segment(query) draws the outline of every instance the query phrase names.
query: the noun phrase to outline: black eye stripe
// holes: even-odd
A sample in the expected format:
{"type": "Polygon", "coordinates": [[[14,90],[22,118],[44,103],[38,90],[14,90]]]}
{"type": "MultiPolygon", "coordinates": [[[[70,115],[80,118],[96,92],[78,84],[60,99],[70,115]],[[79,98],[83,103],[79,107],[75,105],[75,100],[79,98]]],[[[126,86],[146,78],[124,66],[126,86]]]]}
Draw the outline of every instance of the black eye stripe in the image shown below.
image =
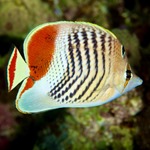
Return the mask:
{"type": "Polygon", "coordinates": [[[131,78],[131,74],[132,74],[131,70],[126,70],[126,79],[130,79],[131,78]]]}

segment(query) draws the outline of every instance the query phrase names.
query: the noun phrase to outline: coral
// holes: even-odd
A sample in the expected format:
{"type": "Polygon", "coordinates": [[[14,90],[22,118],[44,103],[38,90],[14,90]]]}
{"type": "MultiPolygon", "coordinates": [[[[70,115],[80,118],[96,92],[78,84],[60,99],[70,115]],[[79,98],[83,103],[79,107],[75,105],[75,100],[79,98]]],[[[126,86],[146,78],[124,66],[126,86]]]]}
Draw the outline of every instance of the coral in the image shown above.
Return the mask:
{"type": "Polygon", "coordinates": [[[34,1],[22,0],[15,0],[11,1],[0,1],[0,17],[2,21],[0,21],[0,26],[1,30],[0,31],[0,35],[7,35],[17,37],[21,37],[27,34],[27,31],[28,33],[30,29],[39,24],[50,21],[49,20],[51,15],[51,10],[46,3],[43,3],[39,0],[34,1]]]}
{"type": "Polygon", "coordinates": [[[78,149],[82,148],[87,149],[97,149],[101,147],[105,149],[109,148],[110,145],[114,149],[122,148],[125,149],[132,149],[133,145],[133,136],[137,133],[138,127],[133,127],[123,126],[121,125],[125,122],[131,123],[129,118],[135,115],[142,110],[143,107],[142,102],[140,98],[136,92],[135,91],[134,95],[131,93],[125,95],[117,100],[114,101],[105,105],[93,108],[77,109],[68,109],[68,112],[71,113],[72,117],[70,116],[66,116],[66,123],[69,127],[68,128],[69,140],[72,141],[72,145],[73,149],[78,149]],[[122,136],[122,140],[118,140],[118,136],[122,136]],[[76,143],[80,143],[78,145],[74,144],[76,143]]]}

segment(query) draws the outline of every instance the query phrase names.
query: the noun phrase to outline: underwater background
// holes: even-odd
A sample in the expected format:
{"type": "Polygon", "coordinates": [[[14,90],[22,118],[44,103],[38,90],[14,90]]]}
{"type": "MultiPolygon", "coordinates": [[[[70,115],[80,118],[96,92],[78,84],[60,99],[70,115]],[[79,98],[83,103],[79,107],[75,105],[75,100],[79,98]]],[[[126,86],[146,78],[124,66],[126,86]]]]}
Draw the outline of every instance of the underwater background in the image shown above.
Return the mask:
{"type": "Polygon", "coordinates": [[[150,41],[150,1],[146,0],[62,0],[0,0],[0,150],[76,150],[149,150],[150,148],[150,41]],[[31,29],[42,23],[48,22],[61,21],[59,20],[83,21],[95,23],[108,29],[114,33],[126,48],[129,60],[130,63],[136,74],[144,80],[143,84],[139,87],[111,102],[104,105],[90,108],[71,108],[59,109],[36,114],[25,115],[18,112],[15,106],[15,100],[19,87],[15,88],[12,92],[8,93],[7,86],[6,71],[6,67],[14,45],[16,45],[22,54],[24,53],[22,48],[24,39],[31,29]]]}

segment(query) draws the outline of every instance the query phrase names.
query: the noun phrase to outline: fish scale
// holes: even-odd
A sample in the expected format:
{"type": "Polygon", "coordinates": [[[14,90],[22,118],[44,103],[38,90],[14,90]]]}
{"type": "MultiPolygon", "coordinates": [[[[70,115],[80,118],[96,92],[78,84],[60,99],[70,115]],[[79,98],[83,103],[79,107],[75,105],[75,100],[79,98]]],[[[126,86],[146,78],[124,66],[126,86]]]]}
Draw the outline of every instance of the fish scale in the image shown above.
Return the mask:
{"type": "MultiPolygon", "coordinates": [[[[68,86],[70,87],[67,87],[66,83],[62,85],[63,86],[57,90],[56,91],[53,95],[55,95],[54,94],[58,96],[53,97],[56,98],[54,99],[59,98],[60,99],[64,94],[65,93],[71,93],[69,94],[65,97],[61,99],[63,99],[63,102],[66,98],[67,96],[67,100],[68,100],[68,95],[72,98],[73,98],[75,94],[76,94],[76,98],[75,96],[74,101],[78,100],[80,103],[80,99],[85,95],[83,94],[87,93],[90,95],[82,101],[88,100],[92,95],[93,91],[88,91],[88,90],[90,86],[94,81],[97,75],[98,71],[98,69],[96,69],[96,72],[94,76],[90,81],[85,84],[86,80],[90,73],[90,68],[92,68],[89,64],[92,62],[89,58],[90,58],[89,51],[93,52],[91,51],[93,50],[89,50],[88,46],[89,45],[93,45],[95,55],[96,55],[97,55],[97,47],[96,34],[94,30],[93,30],[89,32],[88,33],[86,29],[82,29],[84,30],[84,32],[81,30],[80,32],[76,29],[76,32],[75,30],[73,35],[73,33],[70,35],[72,38],[70,38],[70,42],[71,40],[72,39],[71,46],[71,48],[73,44],[76,44],[75,50],[74,51],[79,53],[74,56],[77,56],[74,58],[78,58],[79,62],[78,61],[78,66],[83,66],[82,65],[81,58],[82,58],[81,54],[79,55],[80,51],[80,42],[83,38],[82,34],[81,35],[82,31],[84,34],[84,38],[86,39],[86,42],[84,40],[85,46],[86,48],[82,50],[85,51],[86,55],[85,60],[87,61],[86,65],[87,63],[89,66],[87,67],[88,71],[87,75],[81,73],[83,72],[81,70],[79,74],[79,75],[75,77],[75,79],[71,82],[71,78],[70,81],[71,83],[68,86]],[[83,84],[84,84],[84,88],[82,93],[77,95],[76,93],[78,92],[78,91],[83,84]],[[78,80],[82,74],[81,76],[87,76],[79,81],[80,80],[78,80]],[[72,90],[73,89],[70,89],[74,84],[76,88],[72,90]],[[68,91],[70,90],[69,89],[73,91],[72,93],[68,91]],[[78,34],[80,34],[80,40],[79,38],[78,34]],[[66,88],[63,88],[64,85],[65,86],[66,84],[66,88]],[[62,93],[61,92],[61,91],[66,91],[62,93]],[[88,39],[89,39],[91,40],[88,41],[88,39]],[[90,43],[88,44],[87,44],[88,42],[90,43]],[[75,83],[78,82],[78,84],[75,83]],[[87,48],[88,50],[86,50],[87,48]],[[78,57],[80,56],[80,58],[78,57]]],[[[98,68],[97,61],[98,63],[98,60],[96,56],[95,57],[95,61],[96,59],[95,66],[94,64],[92,65],[96,68],[98,68]]],[[[102,40],[104,40],[105,36],[104,38],[105,33],[104,35],[103,33],[102,40]]],[[[95,91],[98,87],[98,84],[94,89],[95,91]]],[[[76,73],[76,75],[79,71],[77,70],[74,74],[76,73]]],[[[102,45],[102,48],[104,48],[104,45],[102,45]]],[[[74,60],[70,61],[73,62],[73,61],[74,60]]],[[[95,68],[91,69],[94,70],[94,69],[95,68]]],[[[72,47],[71,50],[72,52],[72,47]]],[[[81,68],[83,67],[79,67],[81,68]]],[[[92,77],[91,75],[90,77],[92,77]]],[[[92,57],[92,54],[91,55],[92,57]]]]}
{"type": "Polygon", "coordinates": [[[91,107],[104,104],[116,98],[129,91],[138,85],[142,84],[142,80],[134,74],[128,62],[124,47],[121,44],[115,35],[108,30],[95,24],[83,22],[69,22],[65,21],[63,22],[45,23],[34,28],[26,37],[24,43],[24,48],[25,62],[15,46],[8,63],[7,70],[8,89],[10,91],[23,80],[23,81],[16,97],[16,106],[19,111],[23,113],[33,113],[65,107],[91,107]]]}

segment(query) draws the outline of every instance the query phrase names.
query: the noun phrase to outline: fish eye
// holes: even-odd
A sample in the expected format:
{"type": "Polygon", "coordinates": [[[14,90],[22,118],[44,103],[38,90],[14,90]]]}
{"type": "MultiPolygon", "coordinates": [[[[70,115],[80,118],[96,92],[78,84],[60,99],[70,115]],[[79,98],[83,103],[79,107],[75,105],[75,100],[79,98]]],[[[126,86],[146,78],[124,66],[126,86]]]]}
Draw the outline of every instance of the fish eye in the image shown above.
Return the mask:
{"type": "Polygon", "coordinates": [[[126,54],[124,46],[122,46],[121,51],[122,58],[125,58],[126,54]]]}

